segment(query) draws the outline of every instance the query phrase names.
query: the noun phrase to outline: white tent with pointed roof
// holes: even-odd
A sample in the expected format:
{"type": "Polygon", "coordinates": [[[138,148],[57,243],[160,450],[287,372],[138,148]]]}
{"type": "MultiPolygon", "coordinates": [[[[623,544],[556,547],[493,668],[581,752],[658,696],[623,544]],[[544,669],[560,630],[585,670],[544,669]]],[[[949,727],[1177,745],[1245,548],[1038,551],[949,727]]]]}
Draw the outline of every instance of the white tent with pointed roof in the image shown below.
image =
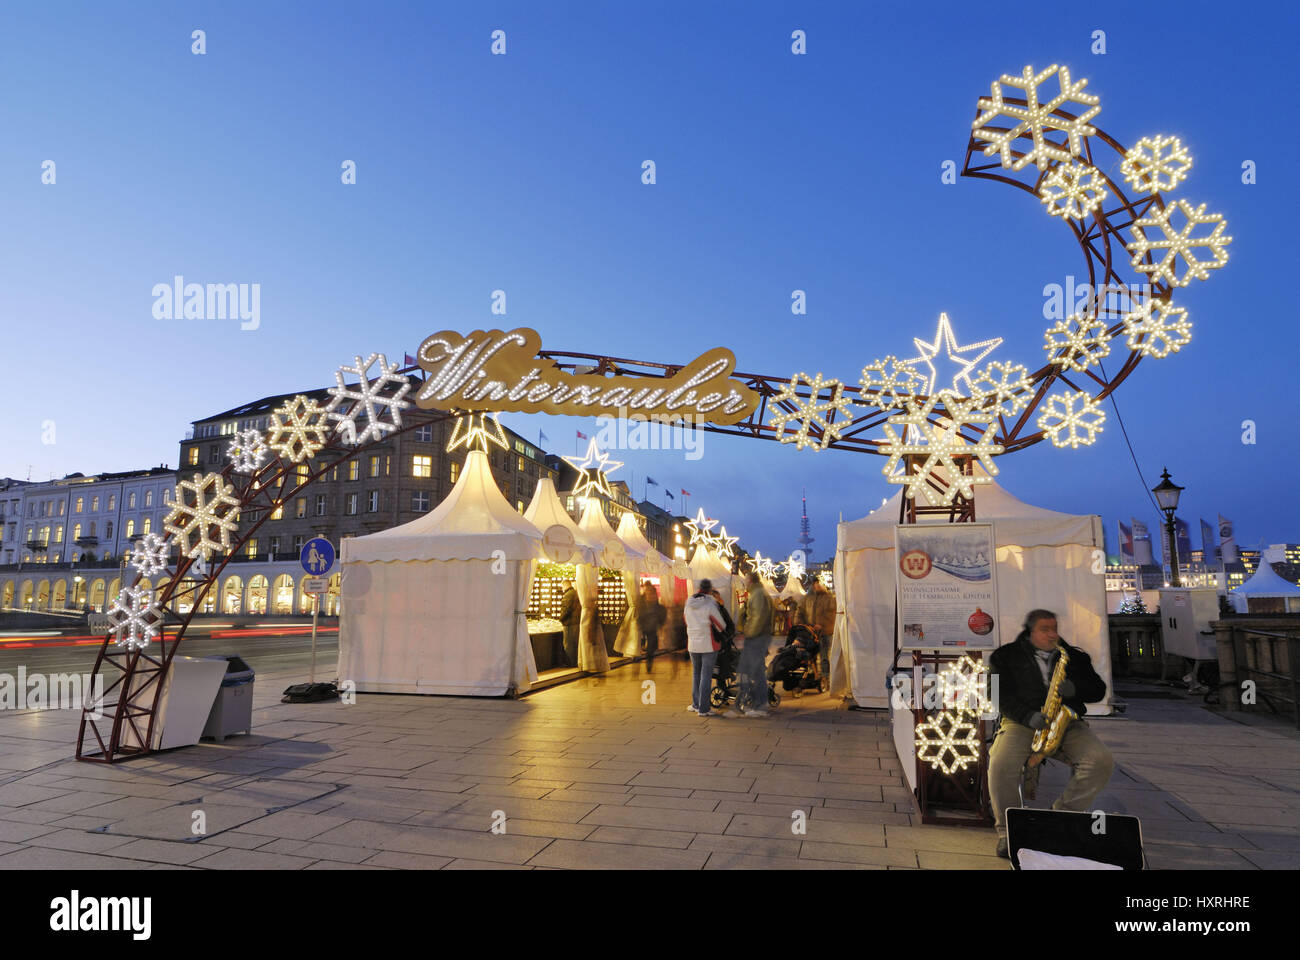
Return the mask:
{"type": "Polygon", "coordinates": [[[527,690],[537,674],[524,614],[532,562],[541,552],[542,533],[509,505],[494,481],[485,452],[471,449],[457,484],[435,510],[409,523],[365,537],[345,539],[341,544],[342,600],[339,633],[339,681],[354,681],[357,691],[492,696],[527,690]]]}
{"type": "MultiPolygon", "coordinates": [[[[672,563],[657,550],[645,537],[636,519],[636,514],[626,510],[621,517],[616,533],[629,549],[641,553],[641,564],[638,570],[624,569],[624,584],[629,604],[629,614],[621,625],[615,644],[615,651],[625,656],[634,656],[640,651],[640,634],[635,615],[639,592],[638,579],[641,574],[659,577],[661,585],[672,579],[672,563]]],[[[663,590],[659,595],[663,603],[663,590]]]]}
{"type": "Polygon", "coordinates": [[[737,611],[735,588],[738,584],[734,583],[730,566],[720,558],[716,552],[701,545],[697,547],[692,556],[689,566],[694,587],[698,588],[699,582],[707,578],[723,599],[728,611],[735,618],[737,611]]]}
{"type": "MultiPolygon", "coordinates": [[[[644,555],[641,551],[623,541],[610,525],[604,514],[603,503],[599,498],[591,497],[586,500],[578,525],[590,541],[600,549],[599,566],[618,570],[624,574],[624,587],[629,606],[620,627],[619,637],[623,638],[629,623],[635,623],[635,574],[645,568],[644,555]]],[[[609,669],[608,654],[597,608],[597,600],[600,586],[599,571],[590,567],[579,568],[578,592],[583,606],[579,645],[579,668],[589,672],[603,672],[609,669]]]]}
{"type": "Polygon", "coordinates": [[[1284,612],[1300,611],[1300,587],[1277,574],[1270,563],[1261,555],[1260,562],[1254,574],[1243,583],[1229,592],[1229,598],[1235,611],[1239,613],[1250,612],[1251,601],[1283,599],[1284,612]]]}
{"type": "Polygon", "coordinates": [[[603,545],[592,539],[570,516],[561,505],[553,480],[549,475],[539,480],[532,499],[523,516],[544,535],[554,526],[559,526],[573,537],[577,556],[566,562],[594,564],[603,545]]]}

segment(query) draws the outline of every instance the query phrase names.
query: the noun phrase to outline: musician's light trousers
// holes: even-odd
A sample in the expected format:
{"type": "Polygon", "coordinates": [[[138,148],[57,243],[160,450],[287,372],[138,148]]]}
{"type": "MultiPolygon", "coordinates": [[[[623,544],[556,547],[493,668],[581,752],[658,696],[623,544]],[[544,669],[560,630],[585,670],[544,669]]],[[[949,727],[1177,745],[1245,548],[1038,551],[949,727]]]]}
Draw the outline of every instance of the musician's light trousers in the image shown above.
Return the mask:
{"type": "MultiPolygon", "coordinates": [[[[1081,812],[1086,811],[1109,780],[1114,768],[1114,759],[1108,748],[1093,734],[1084,721],[1074,721],[1067,730],[1060,748],[1052,758],[1073,765],[1074,771],[1062,795],[1053,805],[1053,809],[1081,812]]],[[[1034,730],[1003,717],[990,752],[989,781],[990,794],[995,813],[997,833],[1003,837],[1006,833],[1006,808],[1020,806],[1019,785],[1022,770],[1031,753],[1034,730]]]]}

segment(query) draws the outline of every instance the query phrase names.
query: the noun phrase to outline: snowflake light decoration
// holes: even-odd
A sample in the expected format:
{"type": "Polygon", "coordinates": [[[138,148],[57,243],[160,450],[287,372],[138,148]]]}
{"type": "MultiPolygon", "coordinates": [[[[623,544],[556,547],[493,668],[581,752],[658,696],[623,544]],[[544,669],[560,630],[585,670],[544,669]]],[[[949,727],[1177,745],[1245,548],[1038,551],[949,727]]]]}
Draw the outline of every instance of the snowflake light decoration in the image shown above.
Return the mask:
{"type": "Polygon", "coordinates": [[[298,395],[275,410],[270,416],[268,428],[268,445],[281,456],[293,463],[299,463],[314,457],[327,443],[327,428],[324,409],[315,401],[303,395],[298,395]]]}
{"type": "Polygon", "coordinates": [[[852,419],[849,410],[852,402],[843,396],[843,383],[834,379],[824,380],[821,373],[810,379],[806,373],[798,373],[773,398],[773,407],[785,401],[793,402],[797,408],[793,413],[778,409],[770,417],[770,423],[776,430],[782,444],[794,442],[798,451],[810,446],[816,450],[824,450],[832,440],[839,439],[841,430],[852,419]],[[800,381],[809,385],[809,396],[806,400],[796,395],[800,381]],[[792,421],[800,421],[799,429],[790,437],[784,427],[792,421]],[[810,438],[809,433],[814,426],[821,431],[820,441],[810,438]],[[831,420],[837,410],[844,418],[837,423],[831,420]],[[819,396],[824,389],[830,391],[830,396],[823,401],[819,396]]]}
{"type": "Polygon", "coordinates": [[[1063,368],[1083,372],[1092,364],[1110,354],[1110,336],[1105,322],[1094,315],[1077,314],[1057,322],[1045,332],[1045,346],[1050,362],[1063,368]]]}
{"type": "Polygon", "coordinates": [[[509,445],[496,413],[471,413],[456,419],[451,437],[446,449],[448,453],[462,446],[469,450],[478,448],[488,453],[489,443],[508,450],[509,445]]]}
{"type": "Polygon", "coordinates": [[[972,124],[974,135],[988,143],[983,152],[987,157],[1001,150],[1001,166],[1019,171],[1030,162],[1036,163],[1040,171],[1053,161],[1065,163],[1082,151],[1082,138],[1097,132],[1088,122],[1100,111],[1099,97],[1083,92],[1088,80],[1071,81],[1068,67],[1053,65],[1036,75],[1032,66],[1025,66],[1020,78],[1005,74],[991,85],[991,97],[979,99],[978,108],[985,111],[972,124]],[[1059,84],[1059,93],[1043,103],[1038,87],[1055,74],[1059,84]],[[1005,102],[1001,89],[1003,85],[1024,90],[1025,106],[1005,102]],[[1072,120],[1053,112],[1068,103],[1077,103],[1086,108],[1072,120]],[[1032,148],[1020,158],[1014,157],[1013,142],[1025,135],[1033,142],[1032,148]],[[988,125],[1002,116],[1012,123],[1007,129],[988,125]],[[1047,132],[1060,132],[1066,136],[1059,142],[1048,139],[1047,132]]]}
{"type": "Polygon", "coordinates": [[[1049,214],[1081,220],[1099,207],[1110,193],[1101,184],[1101,176],[1095,168],[1086,164],[1072,161],[1059,164],[1050,171],[1039,186],[1039,195],[1049,214]]]}
{"type": "Polygon", "coordinates": [[[132,650],[144,649],[157,635],[164,616],[153,600],[154,591],[140,587],[123,588],[107,612],[117,646],[132,650]]]}
{"type": "Polygon", "coordinates": [[[862,402],[887,410],[901,407],[925,387],[925,377],[918,372],[907,362],[901,361],[893,355],[888,355],[863,367],[859,381],[863,389],[862,402]]]}
{"type": "Polygon", "coordinates": [[[1037,421],[1038,426],[1047,434],[1054,446],[1076,448],[1093,444],[1106,418],[1098,403],[1085,392],[1055,394],[1046,402],[1037,421]]]}
{"type": "Polygon", "coordinates": [[[1190,342],[1191,336],[1191,325],[1185,308],[1173,306],[1169,300],[1150,298],[1143,302],[1136,310],[1125,317],[1125,328],[1128,335],[1127,344],[1130,349],[1154,358],[1163,358],[1190,342]]]}
{"type": "Polygon", "coordinates": [[[585,457],[572,457],[566,456],[562,458],[579,472],[579,479],[574,488],[573,494],[576,499],[583,499],[596,495],[602,495],[607,498],[614,499],[614,494],[608,482],[607,475],[621,467],[624,463],[610,460],[608,455],[599,450],[594,439],[590,439],[585,457]]]}
{"type": "Polygon", "coordinates": [[[938,691],[943,709],[959,714],[967,714],[975,717],[991,712],[991,703],[988,693],[989,674],[985,664],[975,660],[966,653],[957,660],[951,662],[938,673],[938,691]]]}
{"type": "Polygon", "coordinates": [[[980,397],[981,404],[988,403],[988,411],[995,416],[1015,416],[1028,405],[1032,396],[1032,387],[1027,368],[1022,365],[1008,362],[991,361],[972,383],[976,396],[980,397]]]}
{"type": "Polygon", "coordinates": [[[999,471],[991,458],[1005,449],[992,441],[995,428],[992,413],[973,409],[969,403],[960,403],[948,391],[942,391],[923,403],[909,403],[906,412],[889,418],[884,428],[887,438],[880,451],[889,456],[882,472],[889,483],[904,485],[906,498],[914,500],[919,492],[931,506],[952,504],[958,494],[970,499],[974,494],[974,486],[990,483],[999,471]],[[954,457],[976,457],[985,469],[987,476],[966,476],[954,457]],[[958,435],[961,426],[987,424],[985,432],[976,443],[965,443],[958,435]],[[924,455],[926,460],[912,472],[895,472],[903,457],[908,455],[924,455]],[[948,488],[940,494],[928,481],[934,468],[941,468],[947,474],[948,488]],[[939,401],[946,402],[948,425],[934,425],[930,420],[939,401]],[[906,429],[901,437],[893,426],[902,426],[906,429]]]}
{"type": "Polygon", "coordinates": [[[1139,271],[1148,274],[1153,283],[1165,282],[1172,286],[1187,286],[1192,278],[1207,280],[1209,270],[1221,268],[1228,260],[1225,248],[1233,239],[1222,234],[1226,225],[1221,214],[1205,214],[1206,204],[1194,208],[1184,200],[1180,199],[1162,209],[1152,205],[1145,216],[1136,220],[1132,229],[1135,240],[1126,247],[1133,254],[1132,265],[1139,271]],[[1180,211],[1186,222],[1181,229],[1174,228],[1169,221],[1174,211],[1180,211]],[[1214,260],[1198,260],[1194,252],[1197,247],[1209,249],[1214,260]],[[1192,236],[1196,227],[1215,224],[1210,235],[1192,236]],[[1153,251],[1163,251],[1163,257],[1150,263],[1143,262],[1146,255],[1153,251]],[[1152,228],[1158,229],[1165,239],[1148,239],[1147,232],[1152,228]],[[1180,255],[1187,267],[1181,277],[1177,273],[1177,260],[1180,255]]]}
{"type": "Polygon", "coordinates": [[[928,763],[934,769],[950,774],[978,762],[980,741],[978,721],[950,711],[939,711],[917,725],[915,731],[918,760],[928,763]]]}
{"type": "Polygon", "coordinates": [[[144,535],[132,548],[130,565],[145,577],[153,577],[170,567],[168,555],[171,547],[168,542],[152,532],[144,535]]]}
{"type": "Polygon", "coordinates": [[[259,430],[247,429],[236,433],[227,447],[227,455],[231,460],[234,471],[245,474],[254,474],[262,467],[269,455],[269,450],[259,430]]]}
{"type": "Polygon", "coordinates": [[[164,521],[164,529],[178,541],[182,553],[192,559],[200,557],[207,559],[213,552],[229,550],[232,533],[236,531],[239,501],[234,495],[234,488],[225,482],[219,474],[210,473],[204,478],[195,473],[193,481],[182,481],[177,485],[173,499],[173,508],[164,521]]]}
{"type": "Polygon", "coordinates": [[[1120,168],[1127,182],[1140,192],[1152,194],[1171,190],[1187,177],[1193,160],[1177,136],[1158,136],[1142,138],[1127,152],[1120,168]]]}
{"type": "Polygon", "coordinates": [[[328,419],[338,422],[335,430],[350,444],[359,445],[371,439],[378,440],[401,427],[401,410],[410,406],[410,402],[402,399],[412,388],[406,376],[397,373],[397,366],[389,364],[384,354],[372,353],[364,360],[358,355],[353,366],[342,366],[335,372],[337,386],[326,389],[332,399],[325,409],[328,419]],[[345,378],[349,373],[359,378],[356,386],[347,386],[345,378]],[[372,381],[370,370],[378,363],[378,375],[372,381]],[[357,430],[362,419],[365,425],[357,430]]]}

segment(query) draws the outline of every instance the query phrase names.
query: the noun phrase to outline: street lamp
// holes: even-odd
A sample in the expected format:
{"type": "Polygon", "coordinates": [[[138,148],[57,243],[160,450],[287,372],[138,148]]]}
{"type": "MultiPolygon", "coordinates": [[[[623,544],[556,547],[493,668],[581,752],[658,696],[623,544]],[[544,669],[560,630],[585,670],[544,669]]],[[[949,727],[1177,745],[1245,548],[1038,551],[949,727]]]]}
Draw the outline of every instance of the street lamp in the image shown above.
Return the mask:
{"type": "Polygon", "coordinates": [[[1162,483],[1153,489],[1160,509],[1166,515],[1167,553],[1170,559],[1171,575],[1171,585],[1176,588],[1181,588],[1181,583],[1179,577],[1174,515],[1177,508],[1181,492],[1186,488],[1177,485],[1172,482],[1166,466],[1162,475],[1162,483]]]}

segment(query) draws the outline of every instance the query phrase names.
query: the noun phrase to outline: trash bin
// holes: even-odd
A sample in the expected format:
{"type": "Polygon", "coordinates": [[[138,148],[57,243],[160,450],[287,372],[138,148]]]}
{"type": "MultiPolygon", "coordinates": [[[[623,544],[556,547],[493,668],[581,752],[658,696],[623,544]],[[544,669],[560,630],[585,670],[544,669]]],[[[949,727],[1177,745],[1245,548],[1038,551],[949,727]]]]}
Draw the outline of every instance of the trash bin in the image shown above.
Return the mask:
{"type": "Polygon", "coordinates": [[[202,733],[202,737],[212,737],[218,742],[235,733],[251,733],[253,696],[255,673],[238,655],[216,655],[204,659],[227,661],[226,672],[202,733]]]}

